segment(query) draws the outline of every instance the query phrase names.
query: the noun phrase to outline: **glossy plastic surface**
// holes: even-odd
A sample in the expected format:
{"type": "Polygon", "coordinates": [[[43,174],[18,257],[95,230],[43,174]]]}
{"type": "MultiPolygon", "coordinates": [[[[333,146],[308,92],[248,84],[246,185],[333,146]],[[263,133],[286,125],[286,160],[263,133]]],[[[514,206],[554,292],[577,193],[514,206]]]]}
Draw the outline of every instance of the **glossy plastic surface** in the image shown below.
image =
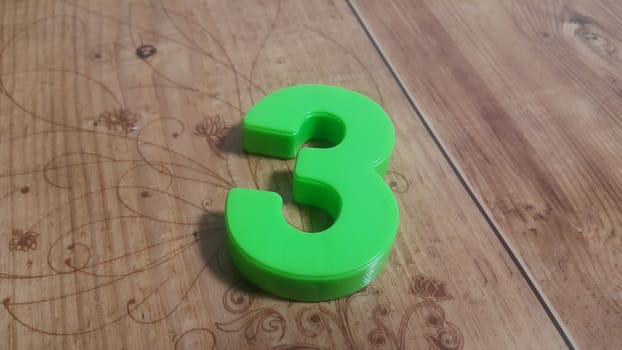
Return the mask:
{"type": "Polygon", "coordinates": [[[271,157],[286,158],[297,157],[293,182],[293,197],[296,202],[321,208],[328,212],[334,219],[333,225],[321,232],[313,233],[302,232],[291,226],[283,216],[281,195],[272,192],[235,188],[228,193],[225,211],[230,253],[234,264],[247,279],[264,290],[287,299],[314,301],[332,299],[353,293],[367,285],[379,274],[387,259],[398,228],[399,215],[397,203],[394,195],[383,179],[394,147],[395,135],[390,119],[380,106],[365,96],[343,88],[320,85],[299,85],[279,90],[260,100],[246,115],[243,122],[243,146],[246,151],[271,157]],[[300,148],[304,143],[313,139],[327,142],[335,146],[327,148],[300,148]]]}

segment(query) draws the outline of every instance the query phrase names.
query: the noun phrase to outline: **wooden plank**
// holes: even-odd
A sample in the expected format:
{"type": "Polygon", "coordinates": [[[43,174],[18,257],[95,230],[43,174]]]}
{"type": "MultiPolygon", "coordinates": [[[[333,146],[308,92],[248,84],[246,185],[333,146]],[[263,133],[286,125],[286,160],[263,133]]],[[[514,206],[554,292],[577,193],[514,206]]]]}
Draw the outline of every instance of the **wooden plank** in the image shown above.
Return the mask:
{"type": "Polygon", "coordinates": [[[622,6],[616,1],[466,1],[462,2],[398,0],[387,2],[356,0],[353,5],[401,82],[487,212],[546,297],[578,346],[587,349],[622,349],[622,198],[622,110],[621,87],[622,6]]]}
{"type": "MultiPolygon", "coordinates": [[[[486,349],[563,348],[565,344],[529,286],[441,154],[345,1],[161,1],[65,1],[3,1],[0,10],[0,194],[2,201],[0,216],[0,342],[3,349],[111,349],[128,348],[163,349],[351,349],[384,348],[486,349]],[[269,91],[296,83],[328,83],[355,89],[380,102],[393,118],[397,132],[397,148],[387,180],[399,199],[402,216],[400,232],[387,269],[371,286],[353,296],[324,303],[292,303],[270,297],[244,284],[229,262],[224,244],[223,205],[227,189],[236,186],[276,190],[288,198],[292,163],[255,157],[240,153],[239,123],[244,111],[269,91]]],[[[288,204],[284,212],[292,224],[315,231],[327,223],[321,212],[288,204]]]]}

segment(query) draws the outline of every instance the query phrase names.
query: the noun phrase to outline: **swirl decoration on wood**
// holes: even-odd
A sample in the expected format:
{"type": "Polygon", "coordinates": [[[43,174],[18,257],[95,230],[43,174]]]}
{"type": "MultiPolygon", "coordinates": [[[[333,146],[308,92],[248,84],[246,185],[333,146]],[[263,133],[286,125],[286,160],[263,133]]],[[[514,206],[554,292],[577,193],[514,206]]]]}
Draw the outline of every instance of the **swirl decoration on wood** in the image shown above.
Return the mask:
{"type": "MultiPolygon", "coordinates": [[[[59,13],[36,19],[16,29],[0,46],[0,63],[15,70],[0,72],[0,106],[10,106],[13,129],[0,137],[0,146],[18,150],[35,143],[41,153],[25,162],[14,163],[0,171],[0,179],[10,179],[11,188],[0,187],[2,202],[22,207],[42,193],[57,199],[28,212],[37,214],[2,226],[6,239],[2,244],[0,254],[12,258],[11,270],[0,271],[0,280],[13,286],[9,291],[25,285],[34,293],[1,295],[3,312],[12,322],[40,335],[78,337],[95,332],[106,332],[112,325],[155,325],[165,320],[181,330],[171,337],[171,348],[186,348],[198,344],[208,349],[217,349],[220,337],[240,333],[248,344],[268,341],[274,349],[328,349],[318,343],[321,334],[334,333],[347,349],[359,349],[363,340],[355,338],[352,305],[358,299],[383,297],[380,288],[369,287],[356,294],[330,302],[303,304],[269,301],[251,286],[243,286],[227,259],[222,209],[227,191],[236,186],[267,188],[267,180],[259,175],[265,167],[291,173],[291,165],[281,161],[262,162],[241,152],[238,126],[244,112],[259,97],[276,88],[272,82],[299,83],[282,78],[292,69],[279,70],[295,57],[282,58],[276,67],[269,61],[284,4],[277,0],[265,6],[266,18],[253,18],[259,40],[249,43],[250,66],[239,68],[244,62],[234,59],[235,43],[222,41],[197,19],[159,4],[147,5],[129,4],[123,17],[68,0],[58,2],[59,13]],[[232,317],[205,325],[180,324],[175,314],[203,297],[199,286],[215,279],[217,274],[231,288],[209,293],[222,293],[222,305],[205,306],[232,317]],[[196,77],[174,71],[166,59],[200,62],[206,71],[196,77]],[[113,41],[91,42],[85,35],[89,28],[120,28],[113,41]],[[51,56],[27,66],[18,61],[34,43],[51,56]],[[80,317],[57,318],[40,310],[59,310],[66,304],[81,304],[80,317]],[[129,290],[128,297],[100,299],[101,295],[129,290]],[[66,34],[51,43],[47,35],[50,28],[66,34]],[[180,273],[176,263],[195,260],[180,273]],[[75,61],[64,59],[66,52],[76,53],[75,61]],[[155,27],[143,18],[159,19],[155,27]],[[307,339],[303,342],[290,342],[293,337],[307,339]],[[73,102],[73,108],[58,107],[73,102]]],[[[379,306],[368,315],[377,328],[369,332],[369,345],[392,345],[399,350],[407,347],[406,329],[422,316],[425,332],[416,338],[437,349],[461,349],[463,340],[460,331],[447,320],[439,303],[451,299],[442,281],[418,276],[408,291],[420,300],[404,311],[396,332],[386,321],[391,311],[389,306],[379,306]]],[[[350,85],[383,104],[381,92],[370,71],[352,51],[324,32],[305,24],[296,24],[301,38],[312,38],[320,53],[330,49],[344,57],[345,65],[334,68],[353,73],[353,81],[332,81],[329,75],[320,82],[350,85]]],[[[409,190],[410,180],[393,168],[387,181],[398,195],[409,190]]]]}

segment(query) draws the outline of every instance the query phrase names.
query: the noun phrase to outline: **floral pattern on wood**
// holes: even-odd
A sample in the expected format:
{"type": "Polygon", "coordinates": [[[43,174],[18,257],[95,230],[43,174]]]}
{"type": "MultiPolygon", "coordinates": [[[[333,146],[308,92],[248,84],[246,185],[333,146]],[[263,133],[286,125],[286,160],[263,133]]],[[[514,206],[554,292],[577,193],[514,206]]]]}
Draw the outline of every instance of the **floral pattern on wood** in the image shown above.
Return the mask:
{"type": "Polygon", "coordinates": [[[133,112],[126,108],[117,108],[112,110],[103,112],[99,115],[94,123],[95,126],[101,125],[105,126],[107,130],[117,133],[126,134],[138,130],[137,124],[140,118],[139,114],[133,112]]]}
{"type": "Polygon", "coordinates": [[[464,339],[459,329],[452,323],[446,320],[445,310],[438,303],[452,298],[448,292],[445,283],[435,278],[423,275],[417,275],[409,287],[409,292],[418,297],[419,301],[405,309],[401,316],[397,331],[392,330],[387,324],[386,320],[392,312],[389,305],[382,304],[377,306],[372,313],[373,321],[377,327],[369,333],[369,341],[378,346],[383,346],[390,342],[392,348],[401,350],[406,349],[411,342],[420,342],[424,338],[427,342],[430,349],[441,350],[454,350],[463,349],[464,339]],[[407,339],[407,328],[416,315],[418,323],[416,329],[420,332],[424,330],[422,334],[418,335],[419,338],[407,339]]]}
{"type": "MultiPolygon", "coordinates": [[[[19,67],[11,61],[14,57],[28,57],[22,50],[38,42],[50,55],[66,52],[85,53],[74,58],[80,63],[60,69],[51,63],[64,62],[61,56],[32,61],[38,65],[0,74],[0,98],[19,115],[20,131],[0,137],[0,144],[21,151],[22,144],[35,144],[44,151],[21,167],[0,170],[0,178],[18,179],[30,175],[37,181],[35,194],[53,191],[56,202],[31,211],[32,217],[1,233],[8,239],[3,246],[17,259],[28,252],[27,270],[14,267],[0,273],[2,283],[27,285],[33,293],[12,292],[2,296],[1,310],[12,325],[25,332],[52,338],[88,339],[94,332],[104,334],[115,327],[150,326],[167,323],[178,330],[170,336],[170,348],[179,349],[199,344],[208,349],[217,349],[221,339],[241,336],[249,347],[267,341],[277,350],[333,348],[320,343],[328,333],[334,334],[347,350],[376,345],[376,341],[357,338],[357,320],[374,318],[375,313],[355,314],[351,304],[361,301],[377,302],[383,293],[379,287],[369,286],[356,294],[333,301],[313,304],[274,302],[267,307],[254,287],[235,282],[239,277],[228,261],[222,208],[227,190],[240,186],[261,188],[260,169],[281,167],[291,179],[291,168],[288,163],[245,155],[235,146],[241,143],[236,127],[249,104],[275,87],[260,83],[257,77],[266,77],[265,54],[284,4],[277,0],[263,7],[273,10],[267,18],[248,19],[265,22],[247,73],[239,69],[231,55],[229,46],[191,16],[157,4],[129,4],[122,10],[133,15],[127,18],[100,13],[79,2],[59,0],[59,12],[66,8],[67,14],[40,17],[16,29],[0,47],[0,63],[7,67],[19,67]],[[216,274],[222,278],[215,284],[232,285],[222,296],[222,305],[207,305],[208,309],[229,315],[210,324],[185,324],[176,317],[192,300],[201,300],[200,283],[213,282],[216,274]],[[196,79],[175,76],[163,62],[171,52],[189,61],[200,62],[209,73],[196,79]],[[89,15],[93,23],[121,28],[114,42],[89,42],[80,29],[89,24],[79,17],[89,15]],[[176,104],[200,104],[188,115],[150,105],[141,105],[155,90],[163,100],[177,98],[176,104]],[[37,106],[32,91],[36,91],[38,100],[55,101],[68,93],[67,101],[81,101],[73,108],[58,110],[37,106]],[[64,305],[81,305],[80,316],[60,319],[44,310],[63,310],[64,305]],[[70,40],[46,45],[50,27],[70,40]],[[159,18],[164,31],[140,22],[140,12],[147,18],[159,18]],[[112,84],[107,70],[114,64],[114,69],[132,73],[118,75],[112,84]],[[130,291],[121,297],[102,300],[100,295],[115,295],[118,290],[130,291]],[[180,274],[173,266],[179,261],[191,261],[180,274]],[[215,74],[219,77],[212,87],[200,83],[215,74]],[[290,344],[287,336],[292,334],[306,340],[290,344]],[[176,208],[173,212],[160,210],[165,206],[176,208]],[[288,319],[290,308],[296,309],[288,319]],[[83,40],[85,47],[75,45],[83,40]]],[[[306,38],[313,38],[315,45],[344,57],[343,70],[356,73],[348,83],[383,103],[382,92],[372,74],[351,49],[317,28],[305,24],[298,28],[306,38]]],[[[431,304],[449,299],[443,284],[435,280],[418,284],[413,294],[427,298],[431,304]]],[[[422,336],[431,344],[449,345],[447,334],[459,334],[442,316],[438,327],[422,336]]],[[[409,179],[393,170],[386,179],[396,194],[409,190],[409,179]]],[[[35,197],[26,185],[9,193],[2,201],[19,202],[19,196],[35,197]]],[[[342,83],[329,75],[317,78],[326,83],[342,83]]]]}
{"type": "Polygon", "coordinates": [[[31,231],[24,232],[19,229],[12,229],[12,236],[9,243],[9,251],[16,251],[27,252],[31,250],[36,250],[38,245],[37,240],[39,234],[31,231]]]}
{"type": "Polygon", "coordinates": [[[278,341],[282,339],[286,330],[286,321],[282,314],[273,308],[265,308],[251,309],[254,297],[248,292],[255,289],[243,281],[235,283],[222,297],[224,309],[232,313],[240,316],[228,322],[215,322],[217,329],[226,332],[242,332],[246,342],[250,344],[254,344],[260,332],[276,333],[278,341]]]}
{"type": "MultiPolygon", "coordinates": [[[[418,348],[412,344],[426,345],[429,349],[440,350],[459,350],[463,348],[464,339],[460,330],[452,323],[446,320],[446,314],[440,303],[451,299],[444,283],[435,278],[417,275],[407,290],[416,297],[413,304],[406,308],[399,318],[399,323],[392,328],[387,321],[391,319],[392,310],[388,304],[380,304],[373,309],[370,316],[375,326],[368,334],[367,342],[374,347],[383,347],[387,346],[391,349],[401,350],[418,348]],[[414,328],[417,334],[408,336],[408,328],[414,328]]],[[[297,310],[294,319],[297,331],[310,341],[305,343],[277,344],[271,349],[280,350],[291,350],[306,349],[319,350],[328,349],[324,345],[313,343],[313,339],[318,339],[320,335],[330,332],[333,338],[337,333],[343,339],[344,349],[354,350],[367,347],[354,336],[354,326],[351,322],[352,312],[351,303],[360,298],[372,298],[377,299],[383,294],[382,290],[371,285],[356,293],[333,301],[314,303],[291,303],[291,307],[297,310]],[[336,333],[328,329],[337,329],[336,333]]],[[[218,329],[228,332],[241,332],[248,343],[254,343],[261,325],[269,319],[273,322],[260,329],[265,332],[281,332],[277,342],[283,338],[287,322],[279,311],[268,308],[252,309],[254,287],[242,282],[227,291],[223,297],[223,304],[230,313],[243,315],[225,324],[215,323],[218,329]]]]}
{"type": "Polygon", "coordinates": [[[217,145],[221,143],[226,136],[230,128],[225,125],[225,124],[219,115],[212,116],[206,117],[199,123],[195,127],[194,135],[204,137],[210,147],[219,157],[224,158],[224,157],[218,149],[217,145]]]}
{"type": "Polygon", "coordinates": [[[419,275],[415,277],[413,282],[410,287],[409,292],[414,295],[419,296],[425,299],[430,299],[436,301],[442,301],[447,300],[453,298],[448,292],[445,283],[436,279],[435,278],[423,275],[419,275]]]}

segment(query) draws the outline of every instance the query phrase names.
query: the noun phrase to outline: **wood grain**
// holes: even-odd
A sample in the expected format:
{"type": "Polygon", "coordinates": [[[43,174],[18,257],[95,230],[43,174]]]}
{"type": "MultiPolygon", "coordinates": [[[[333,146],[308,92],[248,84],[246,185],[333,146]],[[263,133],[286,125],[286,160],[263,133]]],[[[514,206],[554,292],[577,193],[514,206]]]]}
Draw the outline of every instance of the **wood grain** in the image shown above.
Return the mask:
{"type": "MultiPolygon", "coordinates": [[[[2,201],[0,216],[0,343],[3,349],[398,349],[560,349],[566,346],[538,299],[427,132],[346,2],[326,1],[94,1],[58,0],[54,1],[4,1],[0,3],[0,194],[2,201]],[[400,231],[388,267],[371,286],[352,296],[324,303],[294,303],[276,299],[246,285],[228,262],[222,213],[226,191],[235,186],[274,190],[289,198],[292,163],[249,156],[241,153],[239,123],[245,111],[267,92],[296,83],[330,83],[360,91],[382,104],[393,119],[397,132],[396,152],[387,180],[399,200],[402,215],[400,231]]],[[[321,212],[288,204],[284,211],[292,225],[314,231],[327,224],[321,212]]]]}
{"type": "Polygon", "coordinates": [[[621,349],[622,345],[622,122],[621,68],[622,6],[616,1],[469,1],[465,2],[397,0],[383,3],[357,0],[352,2],[372,36],[428,123],[514,252],[522,262],[577,346],[586,349],[621,349]]]}

